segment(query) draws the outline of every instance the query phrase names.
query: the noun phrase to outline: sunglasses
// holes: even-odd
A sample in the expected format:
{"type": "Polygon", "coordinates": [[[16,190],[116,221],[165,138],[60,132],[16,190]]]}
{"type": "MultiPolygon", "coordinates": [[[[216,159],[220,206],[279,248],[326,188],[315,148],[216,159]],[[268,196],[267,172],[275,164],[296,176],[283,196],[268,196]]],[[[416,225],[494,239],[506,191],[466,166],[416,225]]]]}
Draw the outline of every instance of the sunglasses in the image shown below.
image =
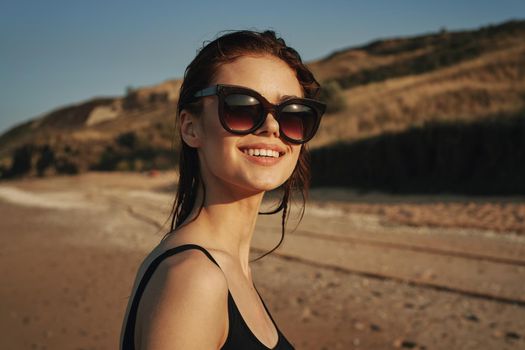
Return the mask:
{"type": "Polygon", "coordinates": [[[303,144],[310,140],[315,134],[319,126],[321,118],[326,108],[325,104],[317,100],[306,98],[290,98],[277,105],[271,103],[256,91],[240,86],[219,84],[199,91],[193,96],[196,98],[217,95],[219,99],[218,111],[220,121],[225,130],[234,134],[243,135],[252,133],[263,125],[267,117],[268,113],[272,112],[279,125],[280,133],[285,140],[297,144],[303,144]]]}

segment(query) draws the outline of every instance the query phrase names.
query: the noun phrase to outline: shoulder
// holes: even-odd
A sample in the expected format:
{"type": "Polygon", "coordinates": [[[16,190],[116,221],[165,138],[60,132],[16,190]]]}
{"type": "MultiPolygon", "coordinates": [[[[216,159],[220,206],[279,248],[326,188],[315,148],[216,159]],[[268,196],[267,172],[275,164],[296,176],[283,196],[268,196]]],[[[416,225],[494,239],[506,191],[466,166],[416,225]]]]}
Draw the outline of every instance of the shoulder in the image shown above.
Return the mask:
{"type": "Polygon", "coordinates": [[[202,251],[198,249],[186,249],[188,250],[181,251],[171,256],[164,258],[155,271],[167,277],[175,278],[181,275],[185,276],[187,273],[191,273],[198,277],[210,277],[217,281],[225,281],[225,277],[220,268],[202,251]]]}
{"type": "Polygon", "coordinates": [[[137,317],[136,333],[137,344],[141,344],[141,348],[154,349],[181,348],[218,348],[226,330],[227,322],[227,299],[228,287],[226,279],[220,268],[216,265],[201,251],[197,249],[189,249],[166,258],[158,265],[146,287],[140,302],[137,317]]]}
{"type": "Polygon", "coordinates": [[[159,264],[152,276],[146,288],[150,295],[160,296],[166,294],[171,295],[180,295],[184,297],[189,297],[193,299],[199,296],[215,299],[221,298],[226,295],[228,288],[225,276],[221,269],[210,260],[202,251],[195,249],[190,249],[166,258],[159,264]]]}

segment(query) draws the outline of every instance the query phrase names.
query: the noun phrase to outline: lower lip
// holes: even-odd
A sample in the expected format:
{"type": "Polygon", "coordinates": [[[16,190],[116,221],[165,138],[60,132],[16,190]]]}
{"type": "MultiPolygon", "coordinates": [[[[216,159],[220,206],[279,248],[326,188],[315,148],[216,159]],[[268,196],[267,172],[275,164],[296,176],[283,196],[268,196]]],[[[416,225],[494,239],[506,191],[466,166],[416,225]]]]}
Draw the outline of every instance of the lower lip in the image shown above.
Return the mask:
{"type": "Polygon", "coordinates": [[[270,166],[276,164],[281,161],[281,160],[284,155],[281,156],[276,158],[274,157],[264,157],[252,156],[242,151],[240,151],[248,160],[256,164],[266,166],[270,166]]]}

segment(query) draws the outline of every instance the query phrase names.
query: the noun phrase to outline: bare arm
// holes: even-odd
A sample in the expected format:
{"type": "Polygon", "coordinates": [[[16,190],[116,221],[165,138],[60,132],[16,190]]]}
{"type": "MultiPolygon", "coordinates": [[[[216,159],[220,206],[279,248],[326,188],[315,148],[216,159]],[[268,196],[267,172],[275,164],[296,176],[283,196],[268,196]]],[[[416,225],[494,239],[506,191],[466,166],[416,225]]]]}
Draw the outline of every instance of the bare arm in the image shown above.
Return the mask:
{"type": "Polygon", "coordinates": [[[141,299],[137,315],[137,339],[138,350],[166,350],[180,349],[213,350],[219,349],[225,339],[227,330],[227,295],[228,289],[225,277],[221,270],[199,251],[186,251],[167,259],[159,265],[148,284],[141,299]]]}

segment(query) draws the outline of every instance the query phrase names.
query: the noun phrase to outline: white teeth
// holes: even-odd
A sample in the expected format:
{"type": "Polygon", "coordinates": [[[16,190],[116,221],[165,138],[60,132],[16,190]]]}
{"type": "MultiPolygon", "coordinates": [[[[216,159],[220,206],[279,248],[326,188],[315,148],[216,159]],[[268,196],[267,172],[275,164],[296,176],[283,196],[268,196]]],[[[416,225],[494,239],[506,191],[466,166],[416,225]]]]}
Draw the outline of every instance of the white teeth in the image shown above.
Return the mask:
{"type": "Polygon", "coordinates": [[[262,149],[244,149],[243,152],[252,156],[262,156],[278,158],[279,156],[279,152],[277,151],[262,149]]]}

